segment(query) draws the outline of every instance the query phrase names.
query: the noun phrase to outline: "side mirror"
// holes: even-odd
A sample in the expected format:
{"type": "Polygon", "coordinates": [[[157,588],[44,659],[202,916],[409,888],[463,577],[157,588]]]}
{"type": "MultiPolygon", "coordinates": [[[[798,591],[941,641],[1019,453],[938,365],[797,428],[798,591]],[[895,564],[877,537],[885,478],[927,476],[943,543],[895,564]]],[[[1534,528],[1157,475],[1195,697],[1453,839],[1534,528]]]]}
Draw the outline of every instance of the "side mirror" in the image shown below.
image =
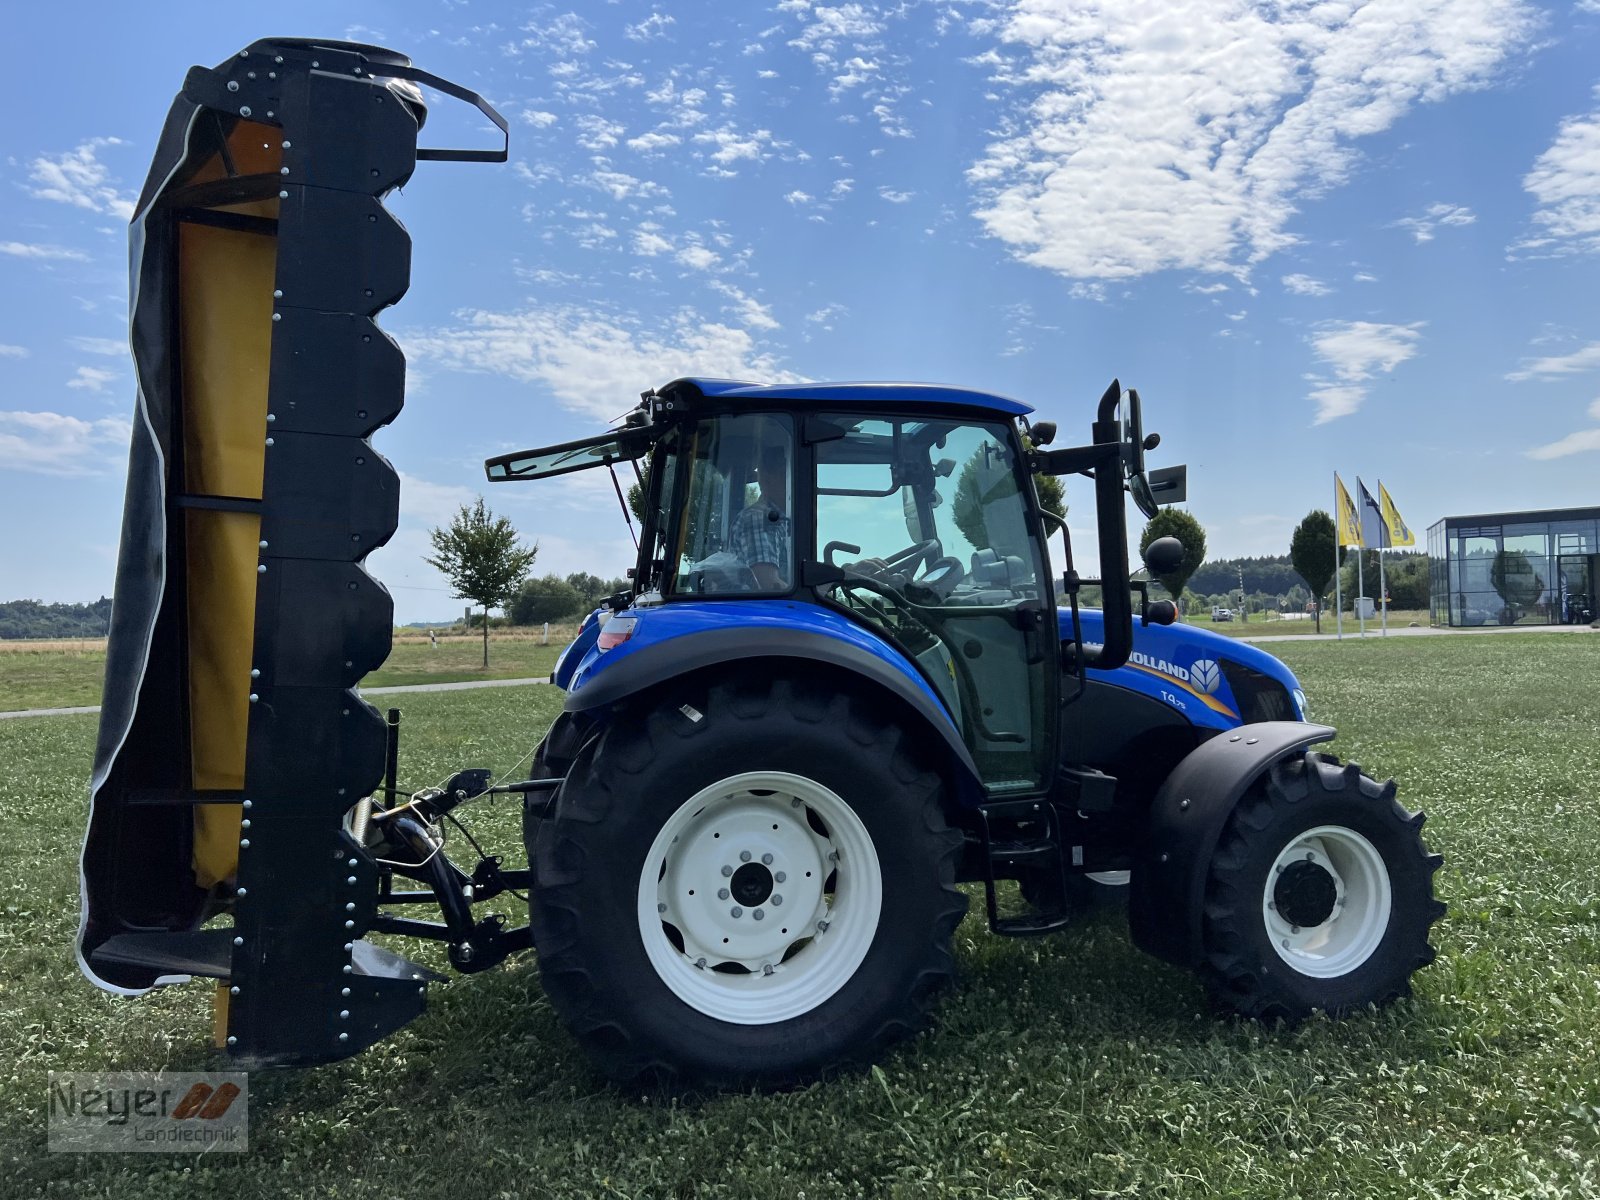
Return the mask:
{"type": "Polygon", "coordinates": [[[1147,569],[1155,576],[1171,574],[1180,568],[1186,551],[1183,545],[1177,538],[1168,536],[1156,539],[1144,550],[1142,556],[1147,569]]]}
{"type": "Polygon", "coordinates": [[[1049,445],[1055,438],[1057,431],[1057,424],[1053,421],[1040,421],[1032,423],[1029,427],[1029,435],[1032,442],[1035,446],[1042,446],[1049,445]]]}

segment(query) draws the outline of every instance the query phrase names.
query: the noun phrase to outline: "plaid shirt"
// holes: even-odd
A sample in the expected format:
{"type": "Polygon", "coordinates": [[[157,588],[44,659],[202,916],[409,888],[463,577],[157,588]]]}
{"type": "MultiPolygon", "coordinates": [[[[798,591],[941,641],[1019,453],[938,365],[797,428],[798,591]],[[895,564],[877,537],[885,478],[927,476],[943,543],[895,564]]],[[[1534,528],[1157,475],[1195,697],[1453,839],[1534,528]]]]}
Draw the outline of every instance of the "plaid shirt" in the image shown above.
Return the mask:
{"type": "Polygon", "coordinates": [[[748,565],[764,563],[773,565],[785,580],[789,572],[790,550],[790,522],[771,502],[759,501],[741,512],[736,519],[729,538],[729,549],[748,565]]]}

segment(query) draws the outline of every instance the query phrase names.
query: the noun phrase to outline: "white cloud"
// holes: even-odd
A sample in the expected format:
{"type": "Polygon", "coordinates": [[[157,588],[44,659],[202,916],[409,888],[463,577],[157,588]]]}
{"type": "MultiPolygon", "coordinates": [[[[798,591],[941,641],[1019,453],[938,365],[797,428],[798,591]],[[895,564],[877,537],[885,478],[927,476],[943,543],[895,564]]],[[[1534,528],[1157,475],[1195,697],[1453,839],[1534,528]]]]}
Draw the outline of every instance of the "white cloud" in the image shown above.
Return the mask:
{"type": "Polygon", "coordinates": [[[545,128],[554,124],[559,119],[555,113],[543,110],[524,109],[520,115],[520,120],[537,128],[545,128]]]}
{"type": "Polygon", "coordinates": [[[1600,421],[1600,398],[1591,402],[1587,410],[1589,416],[1595,420],[1600,421]]]}
{"type": "Polygon", "coordinates": [[[1284,288],[1292,294],[1317,297],[1329,294],[1332,290],[1329,286],[1317,279],[1308,275],[1298,273],[1283,276],[1281,282],[1284,288]]]}
{"type": "Polygon", "coordinates": [[[653,257],[671,251],[673,247],[671,241],[652,229],[639,228],[634,231],[634,252],[645,257],[653,257]]]}
{"type": "Polygon", "coordinates": [[[785,194],[784,199],[792,205],[798,205],[809,204],[815,199],[810,194],[798,189],[796,189],[785,194]]]}
{"type": "Polygon", "coordinates": [[[1387,373],[1416,354],[1423,322],[1401,325],[1353,321],[1327,323],[1311,339],[1317,359],[1332,370],[1333,379],[1313,378],[1311,397],[1318,405],[1314,424],[1323,424],[1358,411],[1367,394],[1366,382],[1378,371],[1387,373]]]}
{"type": "Polygon", "coordinates": [[[1016,0],[995,30],[1017,58],[997,70],[994,82],[1014,88],[1015,106],[969,177],[980,195],[976,215],[1021,260],[1075,278],[1122,278],[1168,269],[1238,270],[1295,242],[1287,224],[1305,200],[1344,181],[1357,162],[1356,142],[1388,128],[1415,106],[1488,83],[1511,50],[1525,41],[1539,20],[1524,0],[1380,0],[1367,4],[1216,5],[1200,0],[1016,0]]]}
{"type": "Polygon", "coordinates": [[[781,367],[773,354],[758,347],[748,330],[705,320],[691,310],[682,310],[662,327],[645,329],[635,320],[592,308],[560,307],[505,313],[470,311],[460,314],[454,326],[410,334],[401,339],[409,357],[464,371],[482,371],[544,386],[567,408],[609,421],[644,387],[686,375],[792,382],[800,378],[781,367]]]}
{"type": "MultiPolygon", "coordinates": [[[[843,41],[859,42],[864,39],[870,39],[882,32],[884,26],[867,6],[857,3],[846,3],[836,7],[816,6],[805,15],[801,33],[788,44],[809,54],[818,52],[832,54],[843,41]]],[[[796,11],[806,12],[806,9],[791,6],[796,11]]]]}
{"type": "Polygon", "coordinates": [[[125,220],[133,215],[135,198],[118,190],[108,168],[97,159],[98,151],[103,147],[124,144],[120,138],[98,137],[79,144],[75,149],[54,156],[46,155],[35,158],[29,166],[30,194],[37,198],[53,200],[125,220]]]}
{"type": "Polygon", "coordinates": [[[30,356],[30,352],[27,348],[15,345],[0,343],[0,358],[6,357],[21,358],[25,358],[30,356]]]}
{"type": "Polygon", "coordinates": [[[896,190],[885,186],[878,189],[881,198],[891,203],[902,204],[912,199],[915,193],[911,191],[896,190]]]}
{"type": "Polygon", "coordinates": [[[567,12],[547,22],[532,21],[523,26],[522,32],[527,36],[506,47],[508,52],[516,54],[531,50],[548,52],[558,56],[584,56],[595,48],[595,43],[585,36],[585,22],[575,13],[567,12]]]}
{"type": "Polygon", "coordinates": [[[693,140],[697,143],[716,146],[715,151],[710,156],[712,161],[723,167],[740,160],[764,161],[771,147],[776,144],[770,131],[763,129],[754,130],[746,134],[740,133],[730,124],[715,131],[707,131],[695,134],[693,140]]]}
{"type": "Polygon", "coordinates": [[[708,271],[720,264],[720,256],[704,245],[693,244],[684,247],[677,252],[676,258],[683,265],[697,271],[708,271]]]}
{"type": "Polygon", "coordinates": [[[641,21],[624,27],[624,35],[631,40],[642,42],[665,36],[666,28],[675,23],[675,18],[669,15],[664,15],[658,11],[641,21]]]}
{"type": "Polygon", "coordinates": [[[1533,218],[1544,236],[1531,238],[1513,247],[1513,251],[1537,249],[1544,253],[1600,252],[1600,108],[1584,116],[1569,118],[1562,123],[1554,143],[1537,158],[1522,185],[1539,202],[1533,218]]]}
{"type": "Polygon", "coordinates": [[[654,131],[629,139],[626,144],[631,149],[644,154],[656,154],[669,147],[677,145],[682,141],[677,135],[658,131],[654,131]]]}
{"type": "Polygon", "coordinates": [[[839,303],[830,303],[808,314],[804,318],[806,322],[818,325],[825,330],[832,330],[833,322],[849,310],[839,303]]]}
{"type": "Polygon", "coordinates": [[[1550,460],[1590,451],[1600,451],[1600,428],[1573,432],[1554,442],[1524,451],[1527,457],[1538,460],[1550,460]]]}
{"type": "Polygon", "coordinates": [[[712,280],[710,286],[734,302],[729,309],[744,326],[755,329],[772,330],[779,328],[779,322],[772,316],[770,306],[761,303],[738,287],[720,280],[712,280]]]}
{"type": "Polygon", "coordinates": [[[625,131],[624,126],[596,114],[582,114],[576,118],[575,123],[578,131],[576,139],[578,145],[587,150],[598,152],[615,146],[625,131]]]}
{"type": "Polygon", "coordinates": [[[129,345],[126,339],[76,336],[69,339],[69,343],[76,349],[83,352],[108,357],[123,357],[130,353],[129,345]]]}
{"type": "Polygon", "coordinates": [[[1229,284],[1220,281],[1207,284],[1197,284],[1192,282],[1184,284],[1184,290],[1201,295],[1215,295],[1229,290],[1229,284]]]}
{"type": "Polygon", "coordinates": [[[1392,223],[1394,227],[1408,229],[1419,244],[1433,240],[1437,226],[1463,226],[1475,223],[1476,215],[1467,207],[1439,202],[1432,204],[1421,215],[1403,218],[1392,223]]]}
{"type": "Polygon", "coordinates": [[[80,366],[75,369],[74,377],[67,382],[67,388],[87,390],[97,394],[105,392],[108,386],[117,379],[119,373],[113,370],[89,366],[80,366]]]}
{"type": "Polygon", "coordinates": [[[643,199],[668,193],[662,185],[602,167],[589,175],[584,181],[611,196],[613,200],[622,201],[634,196],[643,199]]]}
{"type": "Polygon", "coordinates": [[[853,189],[855,181],[850,178],[841,178],[833,182],[830,189],[831,198],[837,199],[849,194],[853,189]]]}
{"type": "Polygon", "coordinates": [[[89,261],[89,255],[77,250],[53,245],[6,241],[0,243],[0,254],[21,258],[42,260],[89,261]]]}
{"type": "Polygon", "coordinates": [[[1361,271],[1354,274],[1352,277],[1353,282],[1366,283],[1378,282],[1378,277],[1370,272],[1361,271]]]}
{"type": "Polygon", "coordinates": [[[131,433],[131,424],[123,418],[106,418],[90,421],[52,412],[0,411],[0,468],[61,476],[97,475],[115,461],[119,450],[125,453],[131,433]]]}
{"type": "Polygon", "coordinates": [[[1585,373],[1600,368],[1600,341],[1596,341],[1570,354],[1526,360],[1522,368],[1506,375],[1506,379],[1513,382],[1530,380],[1553,381],[1569,375],[1585,373]]]}

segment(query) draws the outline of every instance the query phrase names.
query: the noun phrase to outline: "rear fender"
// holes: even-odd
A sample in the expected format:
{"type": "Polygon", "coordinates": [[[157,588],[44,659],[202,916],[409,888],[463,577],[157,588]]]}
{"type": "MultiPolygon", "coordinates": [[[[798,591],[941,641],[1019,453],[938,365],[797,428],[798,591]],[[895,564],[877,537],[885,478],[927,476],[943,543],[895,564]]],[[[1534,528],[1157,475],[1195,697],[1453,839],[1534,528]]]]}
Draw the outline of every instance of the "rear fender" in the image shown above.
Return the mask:
{"type": "Polygon", "coordinates": [[[726,627],[656,640],[608,663],[600,671],[583,671],[566,698],[565,711],[599,714],[660,687],[694,674],[736,666],[776,674],[801,666],[826,668],[857,695],[870,693],[896,705],[943,749],[949,768],[947,780],[961,803],[976,804],[984,795],[977,768],[947,709],[909,663],[892,660],[881,646],[875,654],[849,640],[815,630],[761,625],[726,627]]]}
{"type": "Polygon", "coordinates": [[[1182,966],[1196,966],[1202,958],[1201,927],[1205,883],[1220,834],[1241,798],[1275,761],[1303,753],[1309,746],[1331,740],[1337,733],[1331,727],[1299,722],[1268,722],[1242,725],[1232,733],[1212,738],[1183,758],[1152,801],[1146,834],[1133,866],[1129,901],[1131,930],[1135,943],[1147,953],[1182,966]]]}

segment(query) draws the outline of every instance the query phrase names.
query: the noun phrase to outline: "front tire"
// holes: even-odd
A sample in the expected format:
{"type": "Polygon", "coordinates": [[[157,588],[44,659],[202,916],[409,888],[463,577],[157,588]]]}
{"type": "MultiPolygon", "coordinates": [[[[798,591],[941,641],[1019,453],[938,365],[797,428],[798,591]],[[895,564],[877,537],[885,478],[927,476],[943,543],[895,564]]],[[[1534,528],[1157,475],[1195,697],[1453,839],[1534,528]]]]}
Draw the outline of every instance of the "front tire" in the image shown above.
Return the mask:
{"type": "Polygon", "coordinates": [[[954,973],[949,941],[967,906],[953,879],[963,839],[944,822],[942,785],[911,734],[820,678],[770,680],[743,675],[673,693],[645,711],[619,715],[575,761],[551,818],[529,821],[530,858],[535,865],[532,922],[544,989],[567,1026],[606,1072],[618,1080],[682,1076],[718,1085],[779,1084],[866,1059],[921,1025],[935,993],[954,973]]]}
{"type": "Polygon", "coordinates": [[[1396,802],[1393,781],[1380,785],[1352,764],[1342,766],[1331,757],[1310,753],[1278,764],[1242,800],[1223,831],[1208,877],[1203,928],[1205,955],[1202,972],[1214,996],[1225,1005],[1254,1018],[1298,1020],[1318,1010],[1339,1016],[1410,994],[1410,976],[1435,958],[1428,932],[1446,908],[1434,899],[1432,878],[1443,857],[1429,854],[1419,835],[1425,816],[1410,813],[1396,802]]]}

